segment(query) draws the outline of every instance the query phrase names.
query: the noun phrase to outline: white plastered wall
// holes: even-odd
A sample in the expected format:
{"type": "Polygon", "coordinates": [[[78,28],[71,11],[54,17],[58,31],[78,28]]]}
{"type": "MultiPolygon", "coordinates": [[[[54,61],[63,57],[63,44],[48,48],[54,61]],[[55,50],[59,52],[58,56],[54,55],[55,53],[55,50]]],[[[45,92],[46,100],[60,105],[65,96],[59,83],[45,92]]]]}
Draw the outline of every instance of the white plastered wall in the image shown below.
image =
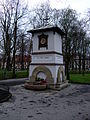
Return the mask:
{"type": "Polygon", "coordinates": [[[44,34],[42,33],[38,33],[34,34],[33,39],[32,37],[33,41],[33,52],[40,52],[51,51],[55,51],[61,53],[62,53],[62,42],[61,37],[56,31],[54,35],[53,31],[48,31],[50,32],[44,32],[45,35],[48,35],[48,49],[40,49],[39,51],[38,46],[39,43],[37,42],[39,42],[38,35],[44,34]]]}

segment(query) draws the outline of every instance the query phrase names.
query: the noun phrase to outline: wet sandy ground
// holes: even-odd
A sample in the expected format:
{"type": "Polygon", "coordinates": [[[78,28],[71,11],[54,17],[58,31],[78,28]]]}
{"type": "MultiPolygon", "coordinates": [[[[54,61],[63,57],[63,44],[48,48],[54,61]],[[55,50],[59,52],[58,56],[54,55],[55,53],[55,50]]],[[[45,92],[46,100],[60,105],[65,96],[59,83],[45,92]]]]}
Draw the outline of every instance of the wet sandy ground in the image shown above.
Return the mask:
{"type": "Polygon", "coordinates": [[[23,85],[13,86],[10,87],[10,92],[12,93],[12,97],[8,102],[0,103],[0,120],[90,120],[90,85],[75,85],[71,84],[71,85],[64,89],[60,91],[49,90],[41,91],[33,91],[24,89],[23,85]]]}

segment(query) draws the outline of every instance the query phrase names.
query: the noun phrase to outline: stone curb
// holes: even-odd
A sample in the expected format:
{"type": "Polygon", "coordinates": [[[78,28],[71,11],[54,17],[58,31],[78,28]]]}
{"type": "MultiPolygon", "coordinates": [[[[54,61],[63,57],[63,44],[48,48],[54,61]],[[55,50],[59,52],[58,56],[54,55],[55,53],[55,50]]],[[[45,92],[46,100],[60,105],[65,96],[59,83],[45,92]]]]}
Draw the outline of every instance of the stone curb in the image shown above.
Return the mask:
{"type": "Polygon", "coordinates": [[[29,79],[27,78],[20,78],[18,79],[10,79],[4,80],[0,80],[0,84],[7,85],[7,86],[11,86],[23,84],[29,79]]]}

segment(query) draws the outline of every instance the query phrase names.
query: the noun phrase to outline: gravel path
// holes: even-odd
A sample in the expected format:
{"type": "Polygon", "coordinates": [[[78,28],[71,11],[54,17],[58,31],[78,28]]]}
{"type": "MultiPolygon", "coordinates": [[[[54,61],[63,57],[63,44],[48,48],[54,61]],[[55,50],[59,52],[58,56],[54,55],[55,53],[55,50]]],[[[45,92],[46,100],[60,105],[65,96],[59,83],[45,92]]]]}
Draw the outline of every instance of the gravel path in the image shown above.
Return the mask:
{"type": "Polygon", "coordinates": [[[64,89],[60,91],[49,90],[41,91],[33,91],[24,89],[23,85],[13,86],[10,87],[10,92],[11,92],[13,96],[12,97],[8,102],[0,103],[0,120],[90,120],[90,85],[77,85],[71,84],[71,85],[64,89]]]}

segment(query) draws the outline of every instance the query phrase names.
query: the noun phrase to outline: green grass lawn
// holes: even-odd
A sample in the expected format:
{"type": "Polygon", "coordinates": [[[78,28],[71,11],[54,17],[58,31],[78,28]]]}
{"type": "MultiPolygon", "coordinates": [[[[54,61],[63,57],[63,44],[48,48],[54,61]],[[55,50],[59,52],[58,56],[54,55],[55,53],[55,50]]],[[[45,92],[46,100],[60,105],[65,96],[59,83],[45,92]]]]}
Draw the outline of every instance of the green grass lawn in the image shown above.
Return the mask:
{"type": "MultiPolygon", "coordinates": [[[[3,70],[5,71],[1,70],[0,71],[0,80],[5,79],[12,79],[13,77],[12,71],[7,71],[3,70]]],[[[20,71],[16,71],[16,78],[23,78],[28,77],[27,70],[24,70],[20,71]]]]}
{"type": "Polygon", "coordinates": [[[79,83],[86,84],[90,84],[90,74],[85,74],[84,76],[81,74],[70,74],[70,82],[73,83],[79,83]]]}
{"type": "MultiPolygon", "coordinates": [[[[70,81],[68,82],[72,83],[76,83],[85,84],[90,84],[90,74],[89,73],[84,75],[84,76],[81,74],[71,74],[70,72],[70,81]]],[[[9,79],[13,78],[12,75],[12,71],[6,71],[0,70],[0,80],[5,79],[9,79]]],[[[23,78],[28,77],[27,70],[22,70],[24,71],[16,71],[16,78],[23,78]]]]}
{"type": "Polygon", "coordinates": [[[16,78],[23,78],[28,77],[27,70],[22,70],[24,71],[16,71],[16,78]]]}

